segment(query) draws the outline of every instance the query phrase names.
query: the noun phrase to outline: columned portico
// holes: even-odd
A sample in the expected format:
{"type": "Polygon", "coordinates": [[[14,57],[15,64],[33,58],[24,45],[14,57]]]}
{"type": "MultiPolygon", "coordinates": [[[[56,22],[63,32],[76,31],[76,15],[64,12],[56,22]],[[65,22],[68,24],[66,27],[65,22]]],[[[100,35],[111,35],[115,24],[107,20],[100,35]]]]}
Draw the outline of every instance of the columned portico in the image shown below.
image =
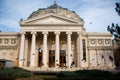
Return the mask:
{"type": "Polygon", "coordinates": [[[32,35],[31,48],[30,61],[30,67],[35,67],[35,54],[36,56],[35,51],[36,39],[36,32],[31,32],[32,35]]]}
{"type": "Polygon", "coordinates": [[[55,32],[56,37],[55,38],[55,67],[59,67],[60,65],[60,59],[59,61],[60,56],[60,52],[58,51],[60,51],[59,47],[60,45],[59,40],[60,42],[59,38],[60,32],[55,32]]]}
{"type": "Polygon", "coordinates": [[[43,63],[43,67],[48,67],[48,58],[47,45],[47,37],[48,33],[49,32],[45,31],[43,33],[42,31],[43,37],[43,61],[42,59],[43,63]]]}
{"type": "Polygon", "coordinates": [[[72,32],[66,32],[67,36],[67,65],[70,69],[71,66],[72,60],[71,56],[72,58],[71,49],[71,36],[72,32]]]}
{"type": "Polygon", "coordinates": [[[19,67],[23,67],[23,62],[24,58],[23,60],[24,56],[23,58],[24,53],[24,49],[25,39],[25,32],[21,32],[21,42],[20,46],[19,59],[19,67]]]}

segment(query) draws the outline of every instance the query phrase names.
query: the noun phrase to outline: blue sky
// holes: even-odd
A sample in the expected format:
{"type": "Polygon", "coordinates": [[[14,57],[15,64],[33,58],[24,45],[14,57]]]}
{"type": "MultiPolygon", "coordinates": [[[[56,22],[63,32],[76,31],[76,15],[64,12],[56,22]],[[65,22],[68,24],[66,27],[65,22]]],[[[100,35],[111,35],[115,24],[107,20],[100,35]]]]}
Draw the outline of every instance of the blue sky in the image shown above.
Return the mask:
{"type": "Polygon", "coordinates": [[[87,32],[107,32],[107,26],[110,25],[112,24],[110,23],[116,23],[120,25],[120,17],[116,12],[114,8],[115,8],[115,4],[116,2],[120,2],[120,0],[0,0],[0,30],[3,32],[18,32],[22,29],[21,28],[18,23],[21,18],[23,18],[25,20],[32,12],[38,10],[40,8],[46,8],[46,7],[51,5],[56,1],[58,5],[63,6],[61,7],[67,8],[72,11],[74,11],[83,19],[85,23],[84,27],[85,27],[87,32]],[[93,24],[90,24],[91,23],[93,24]]]}

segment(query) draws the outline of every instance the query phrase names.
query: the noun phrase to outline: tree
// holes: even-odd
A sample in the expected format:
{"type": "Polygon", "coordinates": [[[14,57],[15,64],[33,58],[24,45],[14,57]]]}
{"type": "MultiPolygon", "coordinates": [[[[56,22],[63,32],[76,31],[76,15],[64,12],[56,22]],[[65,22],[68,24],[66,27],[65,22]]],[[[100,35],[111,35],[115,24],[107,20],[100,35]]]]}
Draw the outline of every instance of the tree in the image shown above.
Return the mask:
{"type": "MultiPolygon", "coordinates": [[[[109,25],[108,24],[107,30],[114,36],[116,41],[119,39],[120,39],[120,26],[118,24],[114,25],[113,22],[111,26],[109,25]]],[[[119,16],[120,16],[120,3],[116,3],[116,5],[115,9],[119,16]]]]}
{"type": "Polygon", "coordinates": [[[115,9],[119,16],[120,14],[120,3],[116,3],[116,8],[115,9]]]}
{"type": "MultiPolygon", "coordinates": [[[[108,24],[107,30],[113,35],[115,39],[114,40],[114,55],[116,68],[119,68],[120,66],[120,27],[117,23],[116,26],[113,22],[111,26],[109,25],[108,24]]],[[[115,9],[119,16],[120,16],[120,3],[116,3],[115,5],[116,5],[115,9]]]]}

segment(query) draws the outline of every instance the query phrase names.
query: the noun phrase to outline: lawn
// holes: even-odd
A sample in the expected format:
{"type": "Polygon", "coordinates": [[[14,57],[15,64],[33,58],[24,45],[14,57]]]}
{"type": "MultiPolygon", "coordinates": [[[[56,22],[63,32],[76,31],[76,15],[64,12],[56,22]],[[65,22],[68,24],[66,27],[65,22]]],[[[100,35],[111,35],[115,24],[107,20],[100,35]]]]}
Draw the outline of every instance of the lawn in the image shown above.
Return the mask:
{"type": "Polygon", "coordinates": [[[120,78],[120,72],[113,73],[113,72],[106,71],[94,70],[81,70],[69,72],[64,72],[66,71],[60,72],[32,72],[19,68],[0,68],[0,80],[119,80],[120,78]]]}

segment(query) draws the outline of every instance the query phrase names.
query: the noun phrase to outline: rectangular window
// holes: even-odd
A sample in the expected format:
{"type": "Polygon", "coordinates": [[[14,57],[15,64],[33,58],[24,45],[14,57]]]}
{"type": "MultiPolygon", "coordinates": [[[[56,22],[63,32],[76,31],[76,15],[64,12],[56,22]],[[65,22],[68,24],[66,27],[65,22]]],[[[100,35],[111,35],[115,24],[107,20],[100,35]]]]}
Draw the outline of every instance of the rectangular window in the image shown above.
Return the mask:
{"type": "Polygon", "coordinates": [[[83,48],[83,60],[87,61],[86,60],[86,46],[85,39],[82,40],[83,48]]]}
{"type": "Polygon", "coordinates": [[[54,54],[55,52],[55,50],[49,50],[50,55],[51,54],[54,54]]]}
{"type": "Polygon", "coordinates": [[[60,54],[66,54],[66,51],[64,50],[60,50],[60,54]]]}

